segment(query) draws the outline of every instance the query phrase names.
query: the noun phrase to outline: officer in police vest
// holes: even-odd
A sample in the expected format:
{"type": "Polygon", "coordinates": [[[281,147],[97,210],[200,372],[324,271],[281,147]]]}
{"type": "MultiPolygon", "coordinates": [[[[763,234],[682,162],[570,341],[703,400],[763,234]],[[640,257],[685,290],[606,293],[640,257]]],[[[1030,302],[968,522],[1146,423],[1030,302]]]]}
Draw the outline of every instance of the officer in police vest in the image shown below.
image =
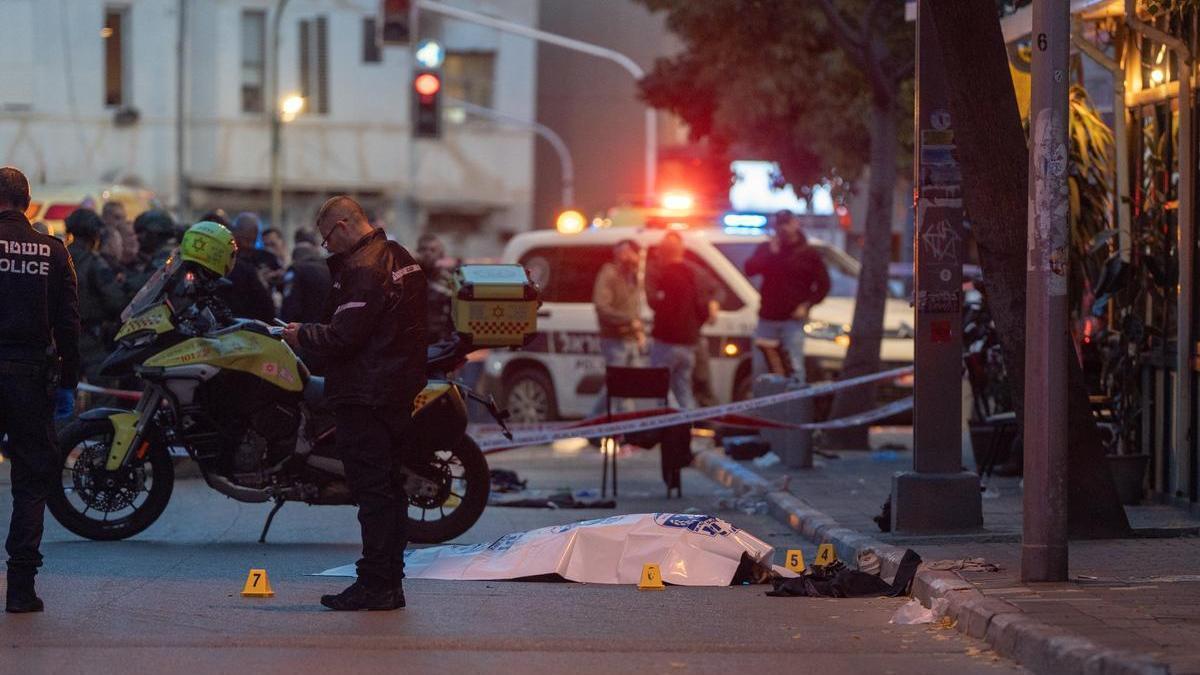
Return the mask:
{"type": "Polygon", "coordinates": [[[61,465],[55,445],[53,419],[70,417],[74,407],[74,391],[79,375],[79,320],[76,277],[70,256],[60,240],[35,231],[24,214],[31,201],[27,178],[14,167],[0,168],[0,436],[8,436],[2,452],[10,462],[13,508],[6,546],[8,556],[6,611],[15,613],[40,612],[44,605],[35,593],[34,578],[42,562],[40,551],[46,500],[59,475],[61,465]]]}

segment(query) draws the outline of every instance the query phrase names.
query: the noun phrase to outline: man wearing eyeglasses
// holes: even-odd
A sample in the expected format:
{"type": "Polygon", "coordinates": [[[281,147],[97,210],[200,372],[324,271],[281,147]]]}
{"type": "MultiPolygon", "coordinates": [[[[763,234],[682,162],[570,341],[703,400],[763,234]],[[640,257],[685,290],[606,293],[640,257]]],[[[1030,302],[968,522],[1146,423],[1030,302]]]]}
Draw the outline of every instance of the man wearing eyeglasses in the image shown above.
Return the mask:
{"type": "Polygon", "coordinates": [[[334,408],[337,425],[337,444],[345,469],[350,490],[358,506],[364,554],[357,564],[358,580],[340,594],[322,596],[322,605],[335,610],[389,610],[403,607],[403,556],[407,541],[407,501],[401,476],[403,434],[411,420],[413,400],[426,384],[426,282],[420,266],[402,245],[389,241],[383,231],[372,226],[362,208],[351,198],[342,196],[329,199],[319,210],[316,225],[324,245],[333,255],[327,260],[334,281],[330,299],[332,318],[328,323],[289,323],[283,332],[287,343],[322,358],[326,364],[326,402],[334,408]]]}

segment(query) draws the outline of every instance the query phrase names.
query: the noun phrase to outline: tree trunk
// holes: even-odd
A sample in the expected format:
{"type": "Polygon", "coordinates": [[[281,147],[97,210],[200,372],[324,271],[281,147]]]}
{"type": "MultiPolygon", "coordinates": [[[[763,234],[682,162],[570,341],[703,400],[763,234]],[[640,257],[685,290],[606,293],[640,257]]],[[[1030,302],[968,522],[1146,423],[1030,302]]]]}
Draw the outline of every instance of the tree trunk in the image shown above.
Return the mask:
{"type": "MultiPolygon", "coordinates": [[[[1001,339],[1018,423],[1023,430],[1024,414],[1026,247],[1028,200],[1028,149],[1017,106],[994,0],[929,0],[948,84],[960,165],[962,169],[964,197],[986,282],[987,299],[1001,339]]],[[[1068,365],[1069,523],[1072,537],[1121,536],[1129,531],[1128,521],[1119,500],[1090,407],[1085,382],[1077,359],[1071,358],[1068,365]]]]}
{"type": "MultiPolygon", "coordinates": [[[[841,373],[843,379],[874,373],[880,369],[880,356],[891,246],[891,230],[897,167],[898,137],[898,114],[894,91],[875,95],[873,100],[870,123],[870,170],[862,262],[855,302],[851,339],[841,373]]],[[[837,392],[830,418],[840,418],[867,410],[874,405],[876,387],[874,383],[837,392]]],[[[865,449],[869,447],[868,426],[833,431],[826,436],[828,446],[837,448],[865,449]]]]}

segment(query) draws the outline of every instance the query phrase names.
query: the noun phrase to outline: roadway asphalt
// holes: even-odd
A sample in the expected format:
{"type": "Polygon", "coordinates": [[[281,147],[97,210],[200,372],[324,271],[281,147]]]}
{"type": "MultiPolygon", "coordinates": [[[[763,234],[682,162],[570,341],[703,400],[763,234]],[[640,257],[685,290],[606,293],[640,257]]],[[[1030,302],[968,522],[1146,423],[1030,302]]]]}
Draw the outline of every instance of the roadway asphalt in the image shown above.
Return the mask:
{"type": "MultiPolygon", "coordinates": [[[[633,587],[565,583],[406,581],[407,609],[396,612],[334,614],[318,606],[319,595],[341,589],[349,580],[308,575],[357,558],[357,525],[352,508],[288,505],[279,514],[266,545],[255,543],[268,506],[240,504],[211,491],[197,480],[181,480],[161,521],[131,541],[104,543],[79,540],[50,520],[44,547],[47,562],[38,584],[49,610],[39,615],[0,615],[0,673],[285,672],[289,673],[474,671],[538,673],[574,672],[939,673],[1014,672],[1020,668],[949,627],[889,625],[888,620],[904,599],[766,598],[763,586],[712,588],[669,587],[664,593],[640,593],[633,587]],[[249,568],[267,568],[276,596],[270,599],[244,599],[239,594],[249,568]]],[[[667,501],[659,478],[657,452],[622,460],[619,512],[683,511],[691,507],[718,515],[776,546],[779,563],[784,549],[802,546],[810,558],[816,547],[769,517],[715,509],[718,487],[690,468],[684,472],[684,499],[667,501]]],[[[492,466],[515,469],[535,488],[590,488],[599,485],[599,455],[569,456],[542,448],[493,455],[492,466]]],[[[481,521],[459,541],[478,543],[511,532],[613,514],[612,510],[556,510],[489,507],[481,521]]],[[[11,503],[3,496],[0,519],[7,524],[11,503]]],[[[0,492],[6,492],[6,465],[0,464],[0,492]]]]}

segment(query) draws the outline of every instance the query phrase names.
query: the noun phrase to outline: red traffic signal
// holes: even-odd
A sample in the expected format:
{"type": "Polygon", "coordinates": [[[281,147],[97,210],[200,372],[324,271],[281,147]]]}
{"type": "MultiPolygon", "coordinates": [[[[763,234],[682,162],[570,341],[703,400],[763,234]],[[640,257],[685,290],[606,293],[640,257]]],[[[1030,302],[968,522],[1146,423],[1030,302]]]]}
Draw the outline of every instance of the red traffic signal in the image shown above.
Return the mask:
{"type": "Polygon", "coordinates": [[[413,123],[413,133],[416,138],[440,138],[441,129],[440,93],[442,89],[441,75],[437,72],[429,70],[419,70],[414,74],[413,85],[414,112],[413,123]]]}
{"type": "Polygon", "coordinates": [[[437,94],[441,88],[441,80],[436,74],[427,72],[418,75],[414,81],[414,89],[421,97],[431,97],[437,94]]]}

